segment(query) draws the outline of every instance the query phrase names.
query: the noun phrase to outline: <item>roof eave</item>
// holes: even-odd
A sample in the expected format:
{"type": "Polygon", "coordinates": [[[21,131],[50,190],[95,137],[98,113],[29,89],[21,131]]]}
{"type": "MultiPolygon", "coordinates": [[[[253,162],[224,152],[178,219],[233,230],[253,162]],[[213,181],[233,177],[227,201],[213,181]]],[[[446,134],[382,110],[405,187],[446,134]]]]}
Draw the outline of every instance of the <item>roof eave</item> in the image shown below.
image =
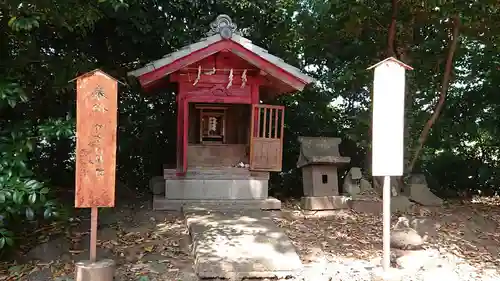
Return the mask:
{"type": "MultiPolygon", "coordinates": [[[[299,80],[301,85],[293,85],[289,84],[290,86],[298,91],[302,91],[306,85],[316,81],[317,80],[305,74],[297,68],[285,62],[281,59],[271,54],[266,50],[254,44],[249,39],[234,33],[230,40],[272,64],[282,69],[299,80]]],[[[192,53],[205,48],[222,40],[224,40],[220,34],[215,34],[167,55],[160,59],[149,63],[143,67],[129,72],[126,74],[129,76],[139,77],[143,75],[165,66],[177,60],[185,57],[192,53]]],[[[284,81],[278,77],[275,78],[287,84],[287,81],[284,81]]]]}
{"type": "MultiPolygon", "coordinates": [[[[316,79],[309,76],[304,73],[299,69],[287,63],[280,58],[275,56],[271,54],[266,50],[261,47],[254,44],[248,39],[244,37],[237,34],[234,34],[231,39],[234,42],[242,46],[248,50],[260,56],[260,57],[277,66],[296,77],[304,83],[304,86],[308,84],[316,82],[316,79]]],[[[305,87],[302,87],[301,91],[305,87]]]]}
{"type": "Polygon", "coordinates": [[[215,34],[190,45],[184,47],[178,50],[166,55],[162,58],[158,60],[148,63],[144,67],[128,72],[127,75],[130,76],[138,77],[162,67],[169,64],[178,59],[185,57],[191,53],[199,50],[205,48],[210,45],[218,42],[223,39],[219,34],[215,34]]]}

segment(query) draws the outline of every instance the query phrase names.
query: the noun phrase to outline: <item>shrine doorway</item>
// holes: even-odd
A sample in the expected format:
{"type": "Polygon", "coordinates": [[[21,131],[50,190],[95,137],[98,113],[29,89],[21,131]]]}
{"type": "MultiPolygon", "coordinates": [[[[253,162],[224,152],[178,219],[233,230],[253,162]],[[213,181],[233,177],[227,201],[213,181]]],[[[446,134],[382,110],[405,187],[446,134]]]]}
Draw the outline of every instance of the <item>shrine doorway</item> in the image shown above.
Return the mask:
{"type": "Polygon", "coordinates": [[[207,168],[248,167],[249,159],[250,129],[251,117],[251,105],[245,104],[209,103],[189,102],[187,161],[188,168],[207,168]]]}

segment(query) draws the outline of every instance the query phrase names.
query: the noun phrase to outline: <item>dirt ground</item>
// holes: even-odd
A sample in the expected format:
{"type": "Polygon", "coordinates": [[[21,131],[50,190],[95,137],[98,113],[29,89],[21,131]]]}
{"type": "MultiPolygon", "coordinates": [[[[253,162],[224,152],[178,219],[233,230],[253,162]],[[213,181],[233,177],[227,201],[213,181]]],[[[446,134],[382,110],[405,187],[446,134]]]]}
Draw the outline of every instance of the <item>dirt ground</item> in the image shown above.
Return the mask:
{"type": "MultiPolygon", "coordinates": [[[[117,280],[126,281],[179,280],[186,281],[195,280],[190,255],[189,239],[182,216],[178,213],[170,212],[152,212],[150,199],[146,198],[140,202],[124,205],[111,210],[101,211],[98,238],[98,258],[113,258],[117,264],[117,280]]],[[[304,214],[293,201],[285,204],[275,222],[290,236],[305,266],[322,263],[329,264],[335,263],[335,267],[319,270],[344,272],[347,266],[357,273],[356,265],[366,268],[368,263],[375,263],[380,259],[382,246],[381,240],[382,226],[380,215],[362,214],[347,210],[308,214],[304,214]]],[[[488,280],[487,275],[497,274],[500,267],[500,199],[478,200],[471,202],[456,202],[442,207],[424,208],[420,207],[410,216],[426,220],[428,225],[433,225],[426,247],[455,258],[456,263],[465,264],[471,279],[462,280],[488,280]]],[[[19,254],[17,262],[5,262],[0,266],[0,281],[27,280],[33,281],[64,280],[73,280],[74,262],[88,257],[88,231],[89,227],[88,214],[84,213],[69,225],[53,224],[42,229],[33,235],[39,237],[39,243],[19,254]]],[[[353,276],[336,279],[334,272],[330,276],[310,277],[311,280],[368,280],[353,273],[353,276]]],[[[466,273],[458,272],[461,276],[466,273]]]]}

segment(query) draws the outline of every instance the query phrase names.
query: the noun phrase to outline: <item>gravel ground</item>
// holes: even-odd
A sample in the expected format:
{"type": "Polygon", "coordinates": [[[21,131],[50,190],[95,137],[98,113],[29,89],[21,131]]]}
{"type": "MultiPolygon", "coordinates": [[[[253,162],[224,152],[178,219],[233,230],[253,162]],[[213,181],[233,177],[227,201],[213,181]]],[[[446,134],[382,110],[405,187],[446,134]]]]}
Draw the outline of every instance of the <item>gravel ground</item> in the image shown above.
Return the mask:
{"type": "MultiPolygon", "coordinates": [[[[422,208],[407,216],[419,217],[430,228],[425,231],[429,236],[424,250],[403,252],[392,250],[393,267],[385,280],[445,280],[485,280],[500,280],[500,246],[498,230],[500,226],[500,209],[498,205],[466,204],[458,204],[445,207],[422,208]]],[[[351,281],[358,280],[382,280],[383,272],[381,266],[382,245],[381,241],[382,225],[380,215],[362,214],[349,211],[332,211],[306,215],[289,205],[276,219],[277,224],[281,226],[294,243],[305,266],[304,272],[296,280],[314,281],[341,280],[351,281]]],[[[395,214],[393,221],[398,220],[395,214]]]]}
{"type": "MultiPolygon", "coordinates": [[[[479,272],[472,266],[452,255],[441,253],[437,250],[427,250],[429,256],[427,261],[423,265],[420,260],[414,263],[422,265],[417,268],[409,268],[403,269],[391,268],[387,280],[407,280],[418,281],[423,280],[428,281],[437,280],[441,280],[445,277],[446,281],[496,280],[500,280],[500,276],[496,270],[479,272]]],[[[303,274],[296,280],[313,281],[318,281],[341,280],[349,281],[360,280],[382,280],[383,272],[380,266],[380,259],[375,259],[371,261],[345,258],[318,258],[318,260],[307,265],[303,274]]]]}
{"type": "MultiPolygon", "coordinates": [[[[410,215],[422,217],[432,222],[436,229],[426,244],[426,250],[413,252],[394,260],[394,267],[386,280],[439,281],[467,280],[474,281],[500,280],[499,268],[500,264],[500,236],[498,232],[500,228],[500,207],[496,205],[462,205],[464,204],[425,210],[410,215]]],[[[288,206],[281,212],[277,213],[275,221],[288,234],[304,264],[304,269],[301,274],[289,279],[290,281],[381,280],[382,272],[380,265],[381,249],[381,216],[343,211],[332,212],[319,215],[306,215],[288,206]]],[[[105,253],[118,262],[116,281],[198,281],[193,272],[188,240],[184,223],[180,214],[151,211],[150,206],[146,205],[135,209],[127,207],[102,216],[102,221],[110,220],[99,232],[99,245],[105,253]]],[[[73,260],[68,256],[69,248],[56,249],[55,245],[70,238],[61,237],[42,243],[27,253],[38,254],[48,259],[40,262],[27,262],[23,264],[4,264],[4,271],[0,270],[0,280],[16,281],[20,280],[43,281],[54,281],[58,277],[74,275],[74,260],[89,253],[82,253],[79,257],[73,256],[73,260]],[[50,254],[47,250],[56,251],[50,254]]],[[[87,242],[83,241],[82,246],[86,249],[87,242]]]]}

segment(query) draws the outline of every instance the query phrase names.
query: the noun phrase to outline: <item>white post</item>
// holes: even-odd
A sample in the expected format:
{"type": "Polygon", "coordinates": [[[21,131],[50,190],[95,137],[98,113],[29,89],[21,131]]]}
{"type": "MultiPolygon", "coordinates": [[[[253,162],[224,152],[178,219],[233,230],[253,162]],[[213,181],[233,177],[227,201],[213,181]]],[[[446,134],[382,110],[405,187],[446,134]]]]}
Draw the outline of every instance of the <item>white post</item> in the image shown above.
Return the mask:
{"type": "Polygon", "coordinates": [[[386,273],[390,267],[390,242],[391,212],[390,205],[391,199],[391,195],[390,176],[384,176],[383,189],[383,268],[386,273]]]}
{"type": "Polygon", "coordinates": [[[385,272],[389,271],[390,265],[390,234],[391,212],[390,202],[391,200],[391,191],[390,176],[403,176],[404,133],[404,109],[405,87],[405,69],[413,69],[394,58],[390,57],[369,68],[374,70],[373,106],[372,129],[372,176],[384,176],[383,191],[383,260],[382,264],[385,272]]]}

